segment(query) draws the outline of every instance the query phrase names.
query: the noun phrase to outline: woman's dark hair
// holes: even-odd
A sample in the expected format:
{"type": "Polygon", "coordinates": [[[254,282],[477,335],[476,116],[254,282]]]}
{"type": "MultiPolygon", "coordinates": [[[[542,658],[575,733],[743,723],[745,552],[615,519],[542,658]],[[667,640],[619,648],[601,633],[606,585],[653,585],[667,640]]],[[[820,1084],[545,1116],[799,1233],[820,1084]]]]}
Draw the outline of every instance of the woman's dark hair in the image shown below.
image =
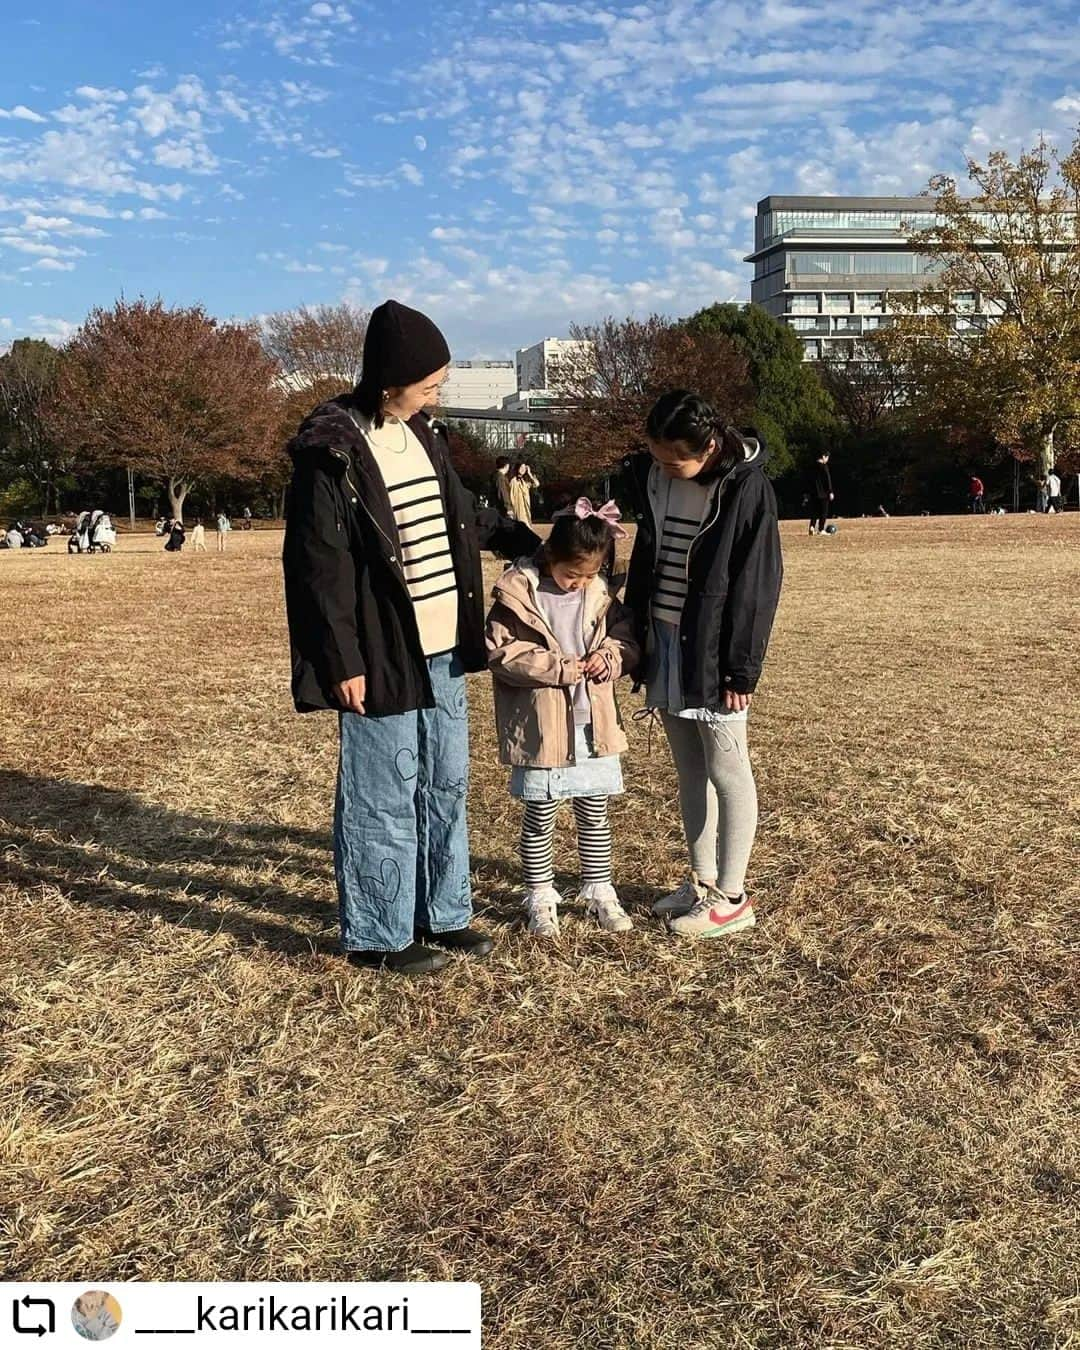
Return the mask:
{"type": "Polygon", "coordinates": [[[568,565],[594,557],[601,553],[605,554],[602,570],[609,576],[614,559],[614,540],[610,526],[602,519],[596,516],[579,517],[575,514],[557,514],[553,519],[552,528],[542,548],[545,561],[568,565]]]}
{"type": "Polygon", "coordinates": [[[373,377],[365,377],[363,370],[360,379],[354,390],[353,399],[360,412],[369,420],[376,430],[384,425],[383,402],[383,391],[373,377]]]}
{"type": "Polygon", "coordinates": [[[495,465],[496,470],[500,470],[504,468],[509,468],[510,464],[510,459],[505,456],[500,456],[496,458],[495,465]]]}
{"type": "Polygon", "coordinates": [[[529,461],[522,459],[514,463],[511,472],[511,476],[514,477],[518,476],[523,468],[527,469],[530,468],[529,461]]]}

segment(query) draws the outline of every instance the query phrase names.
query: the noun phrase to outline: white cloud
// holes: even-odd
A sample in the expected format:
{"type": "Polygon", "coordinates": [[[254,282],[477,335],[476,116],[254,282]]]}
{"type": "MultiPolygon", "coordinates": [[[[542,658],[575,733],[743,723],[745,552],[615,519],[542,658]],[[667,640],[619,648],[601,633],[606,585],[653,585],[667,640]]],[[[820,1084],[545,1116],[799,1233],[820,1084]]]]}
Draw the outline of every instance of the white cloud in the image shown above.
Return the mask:
{"type": "Polygon", "coordinates": [[[420,152],[426,151],[428,143],[426,139],[423,135],[416,135],[413,139],[413,143],[416,149],[420,152]]]}
{"type": "Polygon", "coordinates": [[[321,265],[291,260],[285,264],[284,269],[286,272],[307,274],[312,273],[321,273],[324,269],[321,265]]]}
{"type": "Polygon", "coordinates": [[[0,108],[0,119],[8,119],[21,120],[34,123],[46,123],[47,118],[37,113],[24,105],[19,104],[9,110],[0,108]]]}
{"type": "Polygon", "coordinates": [[[62,318],[49,317],[38,314],[29,315],[29,335],[33,337],[42,338],[56,345],[60,345],[73,336],[78,329],[79,325],[62,318]]]}
{"type": "Polygon", "coordinates": [[[119,104],[127,101],[127,95],[124,91],[117,89],[103,89],[88,85],[82,85],[75,90],[76,95],[91,102],[113,104],[119,104]]]}
{"type": "Polygon", "coordinates": [[[42,258],[32,266],[36,269],[58,271],[70,271],[74,270],[75,264],[71,262],[53,258],[42,258]]]}

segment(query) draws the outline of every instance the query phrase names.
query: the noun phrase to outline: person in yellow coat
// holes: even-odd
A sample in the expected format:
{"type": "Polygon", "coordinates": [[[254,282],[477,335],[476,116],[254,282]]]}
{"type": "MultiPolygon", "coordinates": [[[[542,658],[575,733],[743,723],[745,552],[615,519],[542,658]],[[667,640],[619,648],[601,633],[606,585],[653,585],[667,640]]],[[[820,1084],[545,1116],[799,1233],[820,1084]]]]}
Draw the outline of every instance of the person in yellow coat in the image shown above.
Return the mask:
{"type": "Polygon", "coordinates": [[[528,525],[532,524],[532,507],[531,494],[533,490],[539,487],[539,480],[526,462],[523,461],[516,465],[511,473],[509,482],[510,514],[514,520],[528,525]]]}

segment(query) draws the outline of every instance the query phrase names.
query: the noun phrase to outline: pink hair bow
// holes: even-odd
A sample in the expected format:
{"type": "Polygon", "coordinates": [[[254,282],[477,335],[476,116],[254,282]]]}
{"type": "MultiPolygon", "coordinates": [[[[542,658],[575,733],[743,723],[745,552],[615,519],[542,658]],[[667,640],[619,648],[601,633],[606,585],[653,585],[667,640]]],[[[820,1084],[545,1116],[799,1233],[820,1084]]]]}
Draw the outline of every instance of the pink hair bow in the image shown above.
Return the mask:
{"type": "Polygon", "coordinates": [[[595,507],[587,497],[580,497],[575,503],[554,513],[555,516],[573,515],[580,519],[585,519],[591,516],[598,517],[607,524],[614,538],[628,538],[628,532],[620,525],[621,513],[613,499],[599,507],[595,507]]]}

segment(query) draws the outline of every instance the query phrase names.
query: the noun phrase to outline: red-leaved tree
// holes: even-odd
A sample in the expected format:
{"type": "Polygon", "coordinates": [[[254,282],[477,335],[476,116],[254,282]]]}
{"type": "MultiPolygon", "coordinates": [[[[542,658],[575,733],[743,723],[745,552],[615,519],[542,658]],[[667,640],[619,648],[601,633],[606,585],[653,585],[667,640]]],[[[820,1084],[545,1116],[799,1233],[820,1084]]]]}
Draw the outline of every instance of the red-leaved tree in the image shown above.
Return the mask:
{"type": "Polygon", "coordinates": [[[280,449],[281,393],[275,382],[278,372],[252,325],[217,322],[200,307],[168,309],[161,300],[118,301],[112,309],[95,308],[64,350],[55,409],[58,434],[83,457],[107,465],[126,465],[166,486],[173,515],[181,519],[184,502],[195,483],[218,476],[257,482],[280,449]]]}

